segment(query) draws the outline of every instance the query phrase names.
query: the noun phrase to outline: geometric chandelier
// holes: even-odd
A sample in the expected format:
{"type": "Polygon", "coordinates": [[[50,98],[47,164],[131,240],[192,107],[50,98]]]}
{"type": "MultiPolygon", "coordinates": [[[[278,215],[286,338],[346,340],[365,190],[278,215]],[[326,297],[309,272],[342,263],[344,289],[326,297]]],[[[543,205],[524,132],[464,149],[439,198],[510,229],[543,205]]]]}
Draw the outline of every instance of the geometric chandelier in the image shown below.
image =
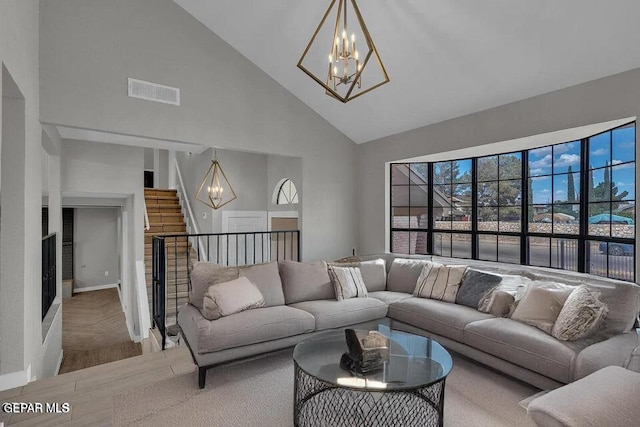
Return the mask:
{"type": "Polygon", "coordinates": [[[390,81],[373,41],[355,0],[332,0],[326,12],[301,57],[297,65],[304,72],[318,83],[325,88],[326,94],[345,103],[374,89],[390,81]],[[363,48],[362,52],[355,47],[358,40],[358,46],[363,48]]]}
{"type": "Polygon", "coordinates": [[[237,197],[220,164],[217,157],[217,152],[214,152],[214,158],[209,169],[205,174],[202,180],[196,195],[196,199],[208,206],[214,209],[218,209],[223,206],[236,199],[237,197]]]}

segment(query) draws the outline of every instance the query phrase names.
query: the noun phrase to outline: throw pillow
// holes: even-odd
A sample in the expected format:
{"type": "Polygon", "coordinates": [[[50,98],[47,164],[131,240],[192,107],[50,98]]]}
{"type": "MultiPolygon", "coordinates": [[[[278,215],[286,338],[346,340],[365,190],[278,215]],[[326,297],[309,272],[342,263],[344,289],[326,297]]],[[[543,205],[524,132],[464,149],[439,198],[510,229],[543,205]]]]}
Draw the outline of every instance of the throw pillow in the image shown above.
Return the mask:
{"type": "Polygon", "coordinates": [[[469,268],[465,275],[459,290],[455,302],[458,304],[478,309],[481,298],[490,291],[500,284],[502,280],[501,276],[470,268],[469,268]]]}
{"type": "Polygon", "coordinates": [[[414,292],[414,296],[439,300],[453,303],[456,299],[457,294],[465,272],[468,267],[459,265],[445,265],[433,262],[429,262],[424,265],[422,272],[418,278],[414,292]]]}
{"type": "Polygon", "coordinates": [[[483,298],[478,306],[478,310],[482,312],[491,314],[497,317],[504,317],[509,314],[511,307],[515,300],[514,294],[504,290],[499,290],[497,288],[490,292],[488,298],[483,298]]]}
{"type": "Polygon", "coordinates": [[[203,307],[203,299],[210,286],[215,284],[229,281],[238,278],[239,274],[238,268],[234,267],[224,267],[213,263],[203,262],[196,263],[190,276],[191,288],[189,295],[189,303],[201,310],[203,307]]]}
{"type": "Polygon", "coordinates": [[[327,263],[328,266],[334,265],[340,267],[358,267],[368,291],[370,292],[379,291],[384,291],[386,288],[387,275],[386,274],[386,264],[383,258],[373,260],[354,262],[340,262],[336,261],[327,263]]]}
{"type": "Polygon", "coordinates": [[[568,297],[575,288],[567,285],[551,282],[538,282],[534,281],[528,287],[524,295],[517,306],[511,318],[543,330],[546,334],[551,334],[552,329],[568,297]]]}
{"type": "Polygon", "coordinates": [[[581,285],[572,292],[567,299],[552,329],[552,335],[556,338],[563,341],[572,341],[584,338],[591,334],[605,318],[608,312],[608,307],[600,299],[600,292],[594,290],[585,285],[581,285]]]}
{"type": "Polygon", "coordinates": [[[361,261],[359,257],[354,255],[352,256],[344,257],[340,259],[334,261],[334,263],[340,263],[338,264],[349,263],[358,263],[361,261]]]}
{"type": "Polygon", "coordinates": [[[334,287],[336,298],[339,301],[355,297],[361,298],[365,298],[368,296],[366,287],[359,269],[358,267],[345,267],[329,266],[328,269],[329,275],[334,287]]]}
{"type": "Polygon", "coordinates": [[[328,299],[336,299],[335,292],[327,270],[327,266],[324,261],[312,262],[278,261],[278,263],[283,289],[286,304],[289,304],[306,301],[328,299]]]}
{"type": "Polygon", "coordinates": [[[232,315],[250,309],[264,307],[265,303],[263,296],[255,284],[253,284],[250,280],[243,276],[227,282],[220,283],[210,286],[203,300],[203,308],[202,313],[204,317],[210,320],[215,320],[221,317],[232,315]]]}

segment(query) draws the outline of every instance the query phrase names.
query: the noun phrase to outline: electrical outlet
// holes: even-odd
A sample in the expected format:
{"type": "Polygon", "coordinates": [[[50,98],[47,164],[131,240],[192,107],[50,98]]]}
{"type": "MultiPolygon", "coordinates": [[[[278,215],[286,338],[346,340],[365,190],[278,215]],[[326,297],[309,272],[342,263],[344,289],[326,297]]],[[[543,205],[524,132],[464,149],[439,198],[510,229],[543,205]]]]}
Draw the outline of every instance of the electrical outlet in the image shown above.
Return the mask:
{"type": "Polygon", "coordinates": [[[105,277],[108,277],[109,275],[109,271],[105,271],[104,273],[105,277]]]}

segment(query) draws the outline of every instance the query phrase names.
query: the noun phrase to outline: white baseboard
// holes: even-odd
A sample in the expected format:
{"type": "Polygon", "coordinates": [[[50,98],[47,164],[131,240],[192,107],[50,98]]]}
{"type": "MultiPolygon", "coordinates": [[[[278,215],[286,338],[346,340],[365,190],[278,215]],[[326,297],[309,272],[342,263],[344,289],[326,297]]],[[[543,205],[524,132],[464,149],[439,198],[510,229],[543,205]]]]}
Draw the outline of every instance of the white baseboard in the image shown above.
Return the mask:
{"type": "Polygon", "coordinates": [[[59,373],[63,359],[63,349],[61,349],[59,358],[57,364],[55,372],[55,376],[59,375],[59,373]]]}
{"type": "Polygon", "coordinates": [[[13,372],[5,375],[0,375],[0,391],[2,391],[26,385],[30,381],[31,373],[31,365],[29,365],[27,369],[22,371],[13,372]]]}
{"type": "Polygon", "coordinates": [[[100,290],[113,288],[117,288],[119,283],[115,283],[113,284],[99,285],[95,286],[76,288],[74,289],[74,293],[86,292],[100,290]]]}

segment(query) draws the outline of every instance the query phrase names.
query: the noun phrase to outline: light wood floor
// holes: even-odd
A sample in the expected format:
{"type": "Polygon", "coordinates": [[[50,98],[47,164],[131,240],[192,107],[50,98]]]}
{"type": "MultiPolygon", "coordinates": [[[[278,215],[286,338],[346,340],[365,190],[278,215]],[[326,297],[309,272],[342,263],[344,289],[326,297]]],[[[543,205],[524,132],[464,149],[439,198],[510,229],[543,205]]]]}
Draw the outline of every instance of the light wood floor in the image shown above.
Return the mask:
{"type": "Polygon", "coordinates": [[[63,361],[59,373],[66,373],[143,354],[140,344],[131,341],[127,328],[125,318],[116,288],[102,290],[79,293],[70,298],[63,299],[62,311],[63,315],[62,337],[63,361]]]}
{"type": "Polygon", "coordinates": [[[189,374],[196,370],[188,350],[185,346],[173,348],[162,352],[155,352],[64,374],[30,383],[22,387],[0,392],[0,402],[47,402],[70,403],[71,411],[66,414],[23,414],[9,415],[0,410],[0,421],[7,425],[24,426],[108,426],[112,424],[113,416],[113,397],[134,388],[157,383],[178,375],[192,375],[194,387],[197,387],[197,379],[195,374],[189,374]]]}

